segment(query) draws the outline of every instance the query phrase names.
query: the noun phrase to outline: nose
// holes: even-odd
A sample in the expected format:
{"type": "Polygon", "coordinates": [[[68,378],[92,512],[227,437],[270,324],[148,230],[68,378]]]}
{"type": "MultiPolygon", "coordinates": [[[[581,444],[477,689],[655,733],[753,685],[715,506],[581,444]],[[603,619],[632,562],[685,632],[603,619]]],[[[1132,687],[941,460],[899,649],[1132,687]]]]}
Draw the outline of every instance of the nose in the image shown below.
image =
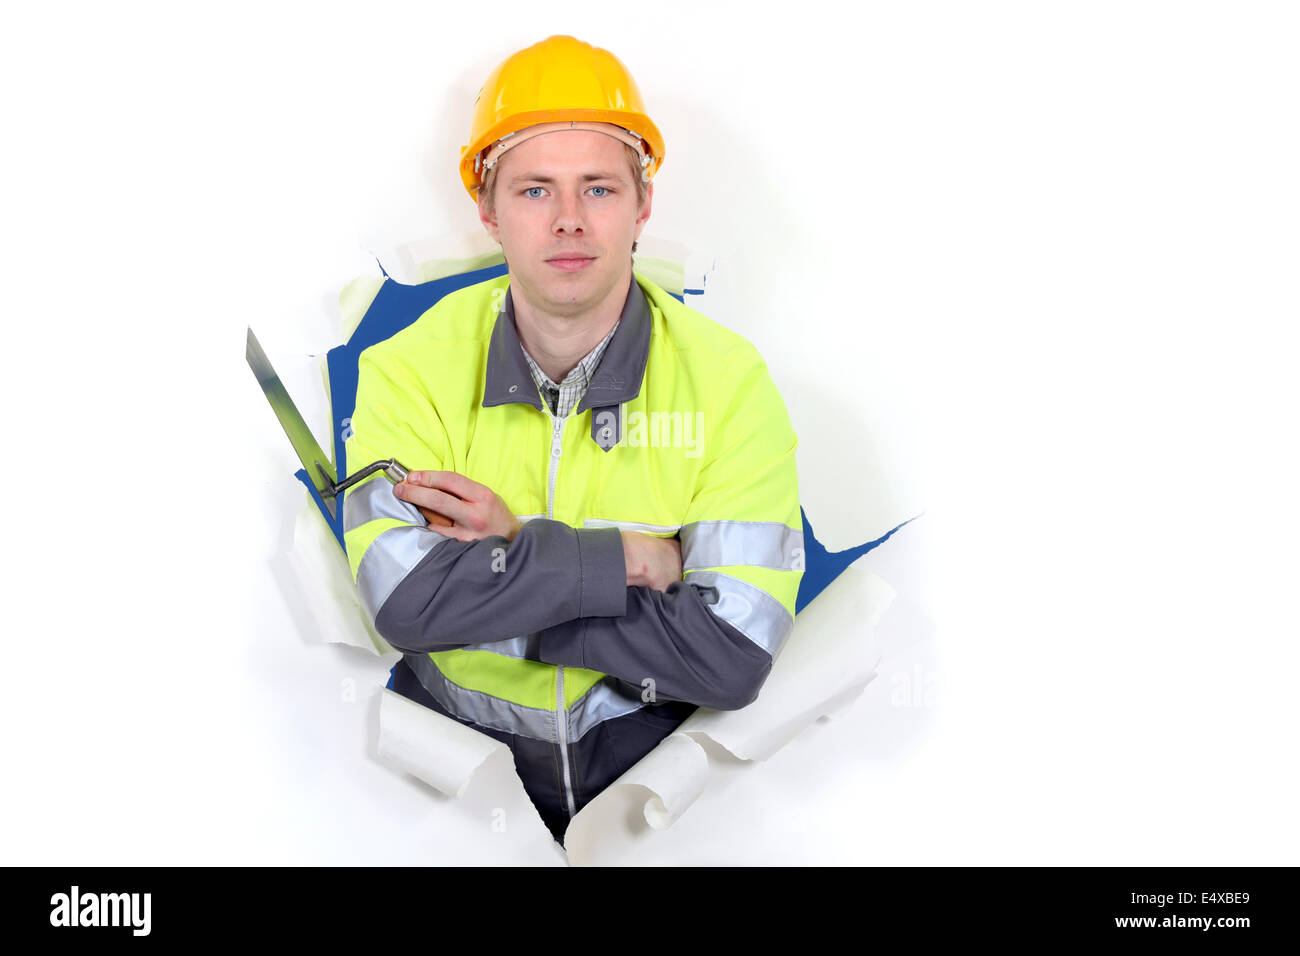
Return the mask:
{"type": "Polygon", "coordinates": [[[555,234],[581,235],[583,231],[582,212],[579,198],[566,191],[561,193],[555,207],[555,217],[553,227],[555,234]]]}

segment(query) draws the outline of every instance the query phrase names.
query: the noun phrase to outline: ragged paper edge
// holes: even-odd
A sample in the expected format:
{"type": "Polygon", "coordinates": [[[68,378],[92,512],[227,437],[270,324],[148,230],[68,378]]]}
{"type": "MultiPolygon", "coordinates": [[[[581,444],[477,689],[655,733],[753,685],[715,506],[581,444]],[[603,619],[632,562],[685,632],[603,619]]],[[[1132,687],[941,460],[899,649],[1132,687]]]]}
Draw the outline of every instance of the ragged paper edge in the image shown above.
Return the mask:
{"type": "MultiPolygon", "coordinates": [[[[836,592],[846,595],[857,574],[852,567],[798,618],[795,633],[777,660],[759,699],[739,712],[699,711],[581,811],[567,829],[568,860],[575,865],[619,861],[648,833],[668,829],[704,793],[709,777],[709,756],[699,741],[707,739],[743,761],[764,761],[818,719],[844,713],[874,676],[880,658],[851,657],[823,671],[821,689],[806,687],[794,697],[801,702],[792,713],[781,681],[808,680],[803,636],[818,627],[836,592]]],[[[379,753],[389,763],[416,776],[452,799],[461,800],[475,782],[501,804],[511,790],[523,795],[522,811],[549,835],[514,770],[508,747],[386,689],[382,690],[379,753]]],[[[290,562],[322,639],[381,654],[398,653],[375,631],[361,607],[347,560],[308,494],[296,518],[290,562]]],[[[460,249],[479,249],[468,257],[437,256],[438,242],[408,244],[378,258],[391,278],[412,283],[426,282],[504,261],[499,251],[484,250],[480,240],[462,238],[460,249]]],[[[672,241],[641,237],[634,267],[668,292],[702,291],[715,262],[672,241]]],[[[350,339],[386,279],[368,276],[355,279],[339,293],[339,313],[344,341],[350,339]]],[[[865,572],[860,592],[868,611],[855,619],[865,623],[868,641],[895,591],[876,575],[865,572]]],[[[821,660],[845,641],[816,641],[821,660]]],[[[322,358],[321,373],[329,396],[328,365],[322,358]]]]}
{"type": "Polygon", "coordinates": [[[431,710],[385,687],[381,697],[378,755],[392,766],[410,773],[449,797],[456,798],[463,796],[474,774],[482,768],[494,752],[508,748],[491,738],[431,710]]]}
{"type": "Polygon", "coordinates": [[[706,739],[740,760],[764,762],[820,718],[843,715],[874,677],[881,658],[875,633],[878,622],[896,596],[895,590],[875,573],[850,567],[797,618],[796,631],[777,659],[757,701],[739,711],[698,710],[642,760],[593,799],[571,822],[566,833],[566,847],[571,865],[615,865],[634,860],[645,841],[674,824],[706,790],[715,770],[701,741],[706,739]]]}
{"type": "Polygon", "coordinates": [[[301,602],[310,612],[323,642],[349,645],[380,655],[397,652],[376,632],[362,608],[347,558],[309,493],[304,488],[304,501],[295,518],[293,541],[287,562],[297,579],[297,592],[302,598],[301,602]]]}
{"type": "MultiPolygon", "coordinates": [[[[851,566],[797,617],[794,632],[776,660],[758,700],[738,712],[701,709],[573,817],[566,834],[567,860],[573,865],[615,864],[633,859],[641,842],[672,826],[706,791],[711,775],[710,757],[701,742],[706,739],[742,761],[765,762],[821,717],[836,717],[852,706],[875,674],[880,660],[874,629],[896,595],[894,589],[875,573],[851,566]]],[[[412,774],[448,797],[460,801],[472,784],[484,806],[509,807],[516,821],[521,815],[530,822],[515,831],[536,837],[533,821],[549,835],[509,759],[491,759],[496,750],[509,750],[492,738],[383,688],[378,751],[388,765],[412,774]]],[[[370,627],[358,600],[346,558],[306,492],[296,521],[292,556],[305,602],[311,608],[323,640],[356,646],[376,654],[397,653],[370,627]]]]}
{"type": "Polygon", "coordinates": [[[381,692],[377,754],[382,763],[397,771],[409,773],[451,800],[465,827],[461,837],[482,831],[484,839],[473,844],[477,863],[513,864],[522,855],[544,862],[567,863],[564,851],[541,820],[515,769],[513,755],[506,745],[384,687],[381,692]]]}
{"type": "Polygon", "coordinates": [[[758,700],[741,711],[746,719],[728,718],[729,711],[698,711],[676,731],[706,737],[741,760],[766,760],[815,720],[842,715],[874,677],[881,658],[874,634],[880,620],[897,595],[895,589],[874,572],[850,567],[801,613],[789,645],[778,658],[758,700]],[[789,708],[781,702],[786,691],[784,684],[796,681],[827,688],[827,692],[794,718],[786,716],[789,708]],[[863,625],[860,633],[854,633],[839,619],[850,615],[863,625]]]}

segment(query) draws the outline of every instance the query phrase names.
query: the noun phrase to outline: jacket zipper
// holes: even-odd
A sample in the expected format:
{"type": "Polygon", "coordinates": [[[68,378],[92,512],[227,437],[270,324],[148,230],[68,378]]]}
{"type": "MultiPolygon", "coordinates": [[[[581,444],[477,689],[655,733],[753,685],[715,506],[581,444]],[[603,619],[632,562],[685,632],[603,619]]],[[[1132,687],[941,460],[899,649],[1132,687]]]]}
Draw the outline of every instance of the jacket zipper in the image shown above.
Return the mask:
{"type": "MultiPolygon", "coordinates": [[[[564,690],[564,666],[557,666],[557,707],[558,731],[562,771],[567,809],[570,820],[575,814],[575,803],[572,791],[567,744],[568,731],[567,712],[564,690]]],[[[548,473],[548,493],[547,518],[554,518],[554,493],[559,460],[562,452],[562,436],[566,419],[557,419],[552,414],[553,434],[548,473]]]]}

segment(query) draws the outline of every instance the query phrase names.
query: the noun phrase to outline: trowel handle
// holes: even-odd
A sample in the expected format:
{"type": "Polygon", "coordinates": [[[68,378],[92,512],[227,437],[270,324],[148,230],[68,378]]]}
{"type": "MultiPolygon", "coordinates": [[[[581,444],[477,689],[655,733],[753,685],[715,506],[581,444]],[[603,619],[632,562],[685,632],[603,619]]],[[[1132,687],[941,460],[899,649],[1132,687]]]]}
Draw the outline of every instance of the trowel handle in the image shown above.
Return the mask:
{"type": "MultiPolygon", "coordinates": [[[[404,480],[409,475],[409,470],[394,458],[372,463],[335,485],[332,490],[332,496],[336,496],[349,487],[380,470],[395,484],[404,480]]],[[[446,527],[454,525],[451,520],[438,513],[417,505],[418,509],[430,524],[446,527]]]]}
{"type": "MultiPolygon", "coordinates": [[[[385,474],[397,483],[403,481],[410,471],[394,459],[390,459],[388,466],[385,470],[385,474]]],[[[418,509],[430,524],[446,527],[452,526],[453,522],[444,516],[436,512],[417,505],[418,509]]]]}

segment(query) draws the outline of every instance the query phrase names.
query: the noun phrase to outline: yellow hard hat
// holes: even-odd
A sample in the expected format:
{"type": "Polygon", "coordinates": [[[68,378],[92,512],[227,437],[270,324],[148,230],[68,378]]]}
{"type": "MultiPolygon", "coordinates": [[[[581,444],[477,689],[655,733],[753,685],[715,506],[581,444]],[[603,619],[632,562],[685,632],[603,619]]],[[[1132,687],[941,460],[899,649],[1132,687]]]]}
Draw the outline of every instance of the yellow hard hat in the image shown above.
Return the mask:
{"type": "Polygon", "coordinates": [[[506,149],[529,136],[513,136],[526,128],[539,127],[528,135],[564,128],[590,129],[614,135],[641,153],[643,178],[652,178],[664,159],[664,144],[660,132],[645,112],[641,94],[630,73],[613,54],[567,35],[556,35],[515,53],[497,66],[485,81],[475,101],[469,143],[461,148],[460,171],[465,187],[474,200],[484,172],[506,149]]]}

